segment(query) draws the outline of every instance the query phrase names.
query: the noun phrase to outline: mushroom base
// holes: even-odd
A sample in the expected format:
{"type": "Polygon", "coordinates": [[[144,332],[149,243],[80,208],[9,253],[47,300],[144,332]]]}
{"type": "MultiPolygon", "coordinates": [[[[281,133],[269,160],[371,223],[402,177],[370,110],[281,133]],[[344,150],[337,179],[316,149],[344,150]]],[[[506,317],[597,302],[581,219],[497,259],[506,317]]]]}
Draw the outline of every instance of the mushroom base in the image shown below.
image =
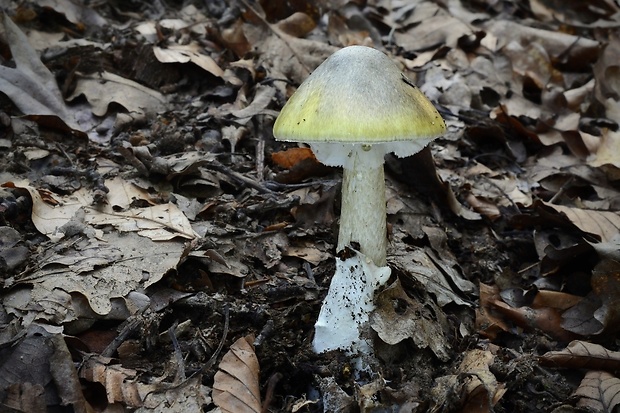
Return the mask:
{"type": "Polygon", "coordinates": [[[316,353],[339,349],[344,350],[351,355],[357,355],[372,354],[371,335],[369,323],[369,316],[374,307],[373,299],[375,290],[386,283],[390,277],[391,271],[389,267],[377,267],[369,258],[355,250],[353,255],[345,260],[336,259],[336,271],[332,279],[328,293],[323,303],[315,328],[313,347],[316,353]]]}

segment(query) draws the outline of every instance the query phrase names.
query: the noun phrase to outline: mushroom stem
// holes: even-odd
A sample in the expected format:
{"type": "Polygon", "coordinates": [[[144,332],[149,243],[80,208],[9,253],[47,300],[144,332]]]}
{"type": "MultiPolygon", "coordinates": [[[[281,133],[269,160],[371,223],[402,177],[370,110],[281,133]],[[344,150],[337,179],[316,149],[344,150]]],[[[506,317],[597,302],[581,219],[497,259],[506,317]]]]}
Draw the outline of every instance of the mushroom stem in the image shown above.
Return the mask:
{"type": "Polygon", "coordinates": [[[375,265],[381,267],[386,265],[386,250],[387,246],[386,227],[386,206],[385,183],[383,161],[384,151],[382,145],[377,145],[373,148],[369,145],[356,145],[355,149],[351,152],[349,161],[344,165],[340,225],[337,250],[340,251],[353,242],[359,243],[361,252],[373,261],[375,265]]]}

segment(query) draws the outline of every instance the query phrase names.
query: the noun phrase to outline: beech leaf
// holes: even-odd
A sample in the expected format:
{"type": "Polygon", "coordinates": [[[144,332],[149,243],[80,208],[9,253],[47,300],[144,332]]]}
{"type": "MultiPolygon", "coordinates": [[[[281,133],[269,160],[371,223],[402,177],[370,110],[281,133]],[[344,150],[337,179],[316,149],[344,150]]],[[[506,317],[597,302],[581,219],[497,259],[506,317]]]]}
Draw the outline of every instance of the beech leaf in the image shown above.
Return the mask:
{"type": "Polygon", "coordinates": [[[239,339],[231,345],[230,349],[224,356],[219,366],[219,371],[215,374],[213,388],[213,402],[225,413],[261,412],[259,381],[259,363],[252,345],[254,339],[251,335],[239,339]]]}
{"type": "Polygon", "coordinates": [[[620,369],[620,352],[611,351],[600,345],[578,340],[573,340],[565,349],[558,351],[551,351],[546,353],[540,357],[539,362],[543,365],[552,367],[567,368],[583,368],[613,371],[620,369]]]}

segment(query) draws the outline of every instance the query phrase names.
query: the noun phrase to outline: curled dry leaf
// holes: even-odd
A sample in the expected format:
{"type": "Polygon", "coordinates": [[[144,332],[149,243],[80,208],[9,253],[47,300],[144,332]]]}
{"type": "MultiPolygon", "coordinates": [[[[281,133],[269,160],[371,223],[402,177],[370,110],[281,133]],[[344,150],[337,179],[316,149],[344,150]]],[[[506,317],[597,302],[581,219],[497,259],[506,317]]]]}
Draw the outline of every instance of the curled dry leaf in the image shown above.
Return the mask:
{"type": "Polygon", "coordinates": [[[612,259],[604,259],[593,269],[591,281],[592,291],[576,305],[564,313],[562,326],[566,329],[582,335],[599,334],[606,332],[614,332],[620,330],[620,263],[612,259]]]}
{"type": "Polygon", "coordinates": [[[540,364],[547,366],[561,368],[592,369],[597,370],[615,371],[620,370],[620,352],[611,351],[600,345],[579,340],[571,341],[565,349],[558,351],[549,351],[539,358],[540,364]]]}
{"type": "Polygon", "coordinates": [[[109,72],[102,72],[82,76],[78,79],[76,87],[73,94],[67,99],[71,101],[81,95],[84,95],[92,107],[92,112],[98,116],[104,116],[108,111],[108,107],[110,103],[115,102],[124,107],[127,111],[135,113],[155,113],[164,111],[167,103],[165,96],[155,90],[146,87],[134,81],[109,72]]]}
{"type": "Polygon", "coordinates": [[[222,77],[224,72],[218,65],[213,58],[201,52],[202,48],[198,43],[194,42],[186,45],[173,44],[163,48],[158,46],[154,46],[153,51],[157,59],[163,63],[184,63],[191,62],[208,72],[218,77],[222,77]]]}
{"type": "Polygon", "coordinates": [[[620,214],[610,211],[601,211],[576,208],[553,204],[546,202],[541,202],[545,207],[565,216],[571,223],[584,232],[595,235],[605,242],[611,241],[620,231],[620,214]]]}
{"type": "Polygon", "coordinates": [[[131,408],[139,408],[136,412],[151,412],[156,411],[174,413],[180,413],[200,411],[203,405],[212,402],[208,396],[208,388],[201,383],[201,377],[198,375],[180,384],[167,384],[162,382],[164,378],[154,378],[150,384],[146,384],[139,381],[136,371],[112,363],[112,359],[98,356],[89,358],[80,366],[79,373],[80,378],[94,383],[98,383],[104,386],[108,404],[121,403],[131,408]]]}
{"type": "Polygon", "coordinates": [[[317,162],[315,156],[310,148],[291,148],[284,151],[276,152],[272,154],[272,159],[275,163],[283,168],[290,169],[299,163],[307,159],[310,159],[317,162]]]}
{"type": "Polygon", "coordinates": [[[225,413],[261,413],[261,407],[259,383],[259,363],[253,348],[254,337],[250,335],[241,338],[231,345],[230,349],[224,356],[219,366],[219,371],[215,374],[213,388],[213,402],[225,413]]]}
{"type": "Polygon", "coordinates": [[[491,352],[477,349],[469,351],[465,354],[456,374],[440,377],[431,391],[433,395],[433,399],[439,401],[431,410],[432,412],[443,411],[458,411],[468,413],[479,413],[492,412],[495,404],[499,401],[506,391],[504,383],[499,383],[489,368],[495,359],[491,352]],[[454,397],[449,396],[459,394],[463,396],[461,400],[455,401],[454,397]]]}
{"type": "Polygon", "coordinates": [[[28,191],[32,200],[32,221],[39,231],[54,240],[59,240],[68,233],[65,225],[76,218],[80,210],[87,211],[81,221],[96,226],[112,225],[122,232],[136,232],[143,236],[159,241],[170,240],[177,236],[191,240],[197,236],[187,218],[176,205],[171,203],[151,206],[146,208],[126,208],[132,201],[133,194],[138,199],[143,199],[144,193],[133,185],[119,178],[106,181],[106,186],[111,189],[107,197],[118,204],[112,205],[108,203],[98,208],[91,207],[93,200],[92,193],[87,189],[81,189],[71,194],[61,197],[47,190],[34,188],[26,181],[7,183],[2,186],[20,188],[28,191]],[[118,211],[113,207],[117,207],[122,200],[128,201],[123,206],[123,211],[118,211]]]}
{"type": "Polygon", "coordinates": [[[432,300],[428,299],[423,302],[411,299],[404,291],[399,279],[375,297],[376,309],[370,316],[370,324],[384,342],[393,345],[411,337],[418,348],[430,348],[440,360],[445,361],[449,359],[450,346],[444,333],[447,329],[447,320],[445,315],[441,310],[432,300]]]}
{"type": "Polygon", "coordinates": [[[457,270],[441,259],[430,249],[417,249],[396,254],[391,257],[391,264],[396,268],[408,275],[424,286],[427,291],[433,294],[437,297],[437,303],[442,307],[450,303],[466,306],[471,306],[471,302],[462,297],[465,294],[470,294],[474,289],[474,285],[468,280],[462,277],[457,270]]]}
{"type": "Polygon", "coordinates": [[[54,76],[41,61],[37,53],[29,43],[25,35],[10,18],[8,13],[4,13],[4,30],[15,61],[16,69],[0,65],[0,91],[8,96],[21,112],[27,115],[58,117],[67,127],[77,133],[82,134],[73,113],[68,109],[63,100],[61,93],[54,76]]]}
{"type": "Polygon", "coordinates": [[[304,13],[300,12],[296,12],[288,17],[280,21],[276,25],[276,27],[283,32],[295,37],[303,37],[310,32],[316,27],[316,22],[308,15],[304,13]]]}
{"type": "Polygon", "coordinates": [[[67,406],[71,405],[76,412],[86,411],[86,405],[79,380],[64,337],[61,333],[62,328],[33,323],[23,335],[9,343],[3,343],[3,348],[0,352],[0,385],[3,395],[0,411],[45,412],[58,409],[60,404],[67,406]]]}
{"type": "Polygon", "coordinates": [[[549,307],[538,308],[534,308],[527,306],[513,307],[508,304],[501,298],[498,286],[490,286],[480,283],[480,307],[476,312],[476,325],[481,333],[493,338],[501,331],[512,332],[516,332],[515,326],[526,329],[537,329],[545,332],[557,339],[567,341],[575,338],[574,334],[564,329],[562,322],[561,313],[558,309],[549,307]]]}
{"type": "Polygon", "coordinates": [[[614,412],[620,403],[620,379],[607,372],[601,371],[591,371],[586,374],[579,387],[574,394],[580,398],[576,405],[579,407],[594,412],[614,412]]]}

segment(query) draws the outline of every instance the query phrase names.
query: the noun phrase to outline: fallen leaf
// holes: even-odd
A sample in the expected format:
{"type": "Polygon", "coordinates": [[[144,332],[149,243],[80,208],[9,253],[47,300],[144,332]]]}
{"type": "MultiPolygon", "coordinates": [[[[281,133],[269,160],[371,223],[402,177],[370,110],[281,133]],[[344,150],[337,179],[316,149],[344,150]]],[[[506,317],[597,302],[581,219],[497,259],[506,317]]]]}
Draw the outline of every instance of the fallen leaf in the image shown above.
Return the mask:
{"type": "Polygon", "coordinates": [[[42,63],[36,52],[31,46],[23,32],[15,25],[7,13],[4,13],[4,27],[16,67],[12,68],[0,65],[0,90],[7,95],[20,110],[24,114],[29,115],[57,117],[69,128],[77,133],[83,134],[80,129],[73,115],[66,106],[54,76],[42,63]]]}
{"type": "Polygon", "coordinates": [[[539,362],[543,365],[556,368],[579,369],[602,370],[613,372],[620,369],[620,352],[611,351],[598,344],[577,340],[570,342],[565,349],[558,351],[550,351],[546,353],[539,358],[539,362]]]}
{"type": "Polygon", "coordinates": [[[109,72],[104,71],[78,77],[76,86],[72,94],[68,98],[69,102],[81,95],[84,95],[92,107],[92,112],[98,116],[103,116],[107,113],[110,103],[116,103],[124,107],[127,111],[137,113],[154,113],[163,112],[166,108],[166,99],[161,93],[130,80],[109,72]]]}
{"type": "Polygon", "coordinates": [[[447,326],[447,320],[445,315],[438,306],[429,298],[420,303],[420,299],[414,300],[405,293],[399,279],[375,297],[376,309],[370,314],[370,325],[378,334],[381,339],[388,344],[394,345],[408,338],[412,338],[416,346],[421,349],[428,348],[442,361],[447,361],[450,357],[450,346],[445,333],[447,326]]]}
{"type": "Polygon", "coordinates": [[[443,266],[440,259],[433,257],[434,253],[420,248],[416,248],[402,253],[397,253],[390,258],[390,264],[397,268],[403,273],[411,277],[424,286],[426,290],[436,296],[437,302],[442,307],[450,303],[455,303],[459,305],[470,306],[473,305],[461,296],[462,293],[469,293],[473,291],[474,285],[469,281],[465,279],[454,269],[449,266],[443,266]],[[454,291],[454,286],[461,290],[454,291]]]}
{"type": "Polygon", "coordinates": [[[179,384],[168,384],[163,382],[163,378],[151,378],[149,383],[142,382],[136,370],[123,367],[111,359],[99,356],[90,356],[79,365],[79,375],[83,380],[93,383],[98,383],[104,387],[108,404],[121,403],[131,408],[137,408],[136,412],[146,413],[155,411],[160,412],[181,413],[199,411],[204,404],[210,404],[209,389],[201,383],[201,376],[197,375],[179,384]]]}
{"type": "Polygon", "coordinates": [[[308,159],[316,161],[316,158],[310,148],[289,148],[288,150],[272,153],[272,159],[274,163],[283,168],[290,169],[302,161],[308,159]]]}
{"type": "Polygon", "coordinates": [[[439,377],[431,390],[435,404],[431,411],[442,411],[446,410],[470,413],[490,413],[505,393],[506,389],[504,384],[499,382],[490,369],[495,359],[494,355],[488,350],[475,349],[466,352],[457,370],[456,374],[439,377]],[[449,396],[458,393],[461,397],[457,399],[449,396]]]}
{"type": "Polygon", "coordinates": [[[594,234],[603,242],[610,242],[620,231],[620,214],[612,211],[598,211],[552,204],[547,202],[541,201],[540,203],[548,210],[552,210],[564,216],[567,220],[585,233],[594,234]]]}
{"type": "Polygon", "coordinates": [[[259,382],[259,364],[252,343],[255,337],[247,336],[239,339],[231,345],[230,349],[223,357],[214,378],[213,391],[213,402],[225,413],[261,413],[261,408],[259,382]]]}
{"type": "Polygon", "coordinates": [[[588,371],[573,396],[580,398],[577,402],[577,407],[596,412],[611,412],[615,411],[620,403],[620,379],[607,372],[601,371],[588,371]]]}
{"type": "Polygon", "coordinates": [[[153,51],[157,59],[163,63],[183,63],[192,62],[201,68],[217,77],[221,77],[224,75],[224,71],[220,68],[213,58],[201,52],[202,48],[198,43],[194,42],[185,45],[173,44],[169,45],[165,48],[157,46],[153,46],[153,51]]]}
{"type": "Polygon", "coordinates": [[[113,299],[124,298],[134,291],[148,287],[161,279],[167,271],[176,267],[184,249],[183,243],[179,242],[155,243],[149,239],[132,233],[122,235],[114,231],[104,234],[104,241],[82,237],[64,241],[64,248],[57,252],[51,249],[42,255],[30,275],[19,280],[20,285],[2,295],[3,302],[8,312],[15,313],[29,309],[33,316],[60,324],[77,319],[81,314],[76,313],[71,293],[77,293],[86,297],[91,308],[98,317],[107,316],[113,309],[113,299]]]}

